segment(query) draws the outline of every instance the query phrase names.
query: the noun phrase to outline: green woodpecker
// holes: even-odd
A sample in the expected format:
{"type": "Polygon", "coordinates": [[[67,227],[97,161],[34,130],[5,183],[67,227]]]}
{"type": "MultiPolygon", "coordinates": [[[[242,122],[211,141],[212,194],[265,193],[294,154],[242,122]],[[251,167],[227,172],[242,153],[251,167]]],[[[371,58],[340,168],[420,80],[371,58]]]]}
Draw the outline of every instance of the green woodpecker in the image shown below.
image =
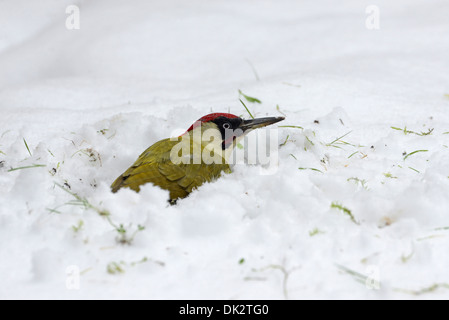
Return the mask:
{"type": "Polygon", "coordinates": [[[111,186],[112,192],[117,192],[120,188],[127,187],[139,192],[141,186],[147,183],[151,183],[169,191],[170,195],[170,201],[174,203],[177,199],[187,197],[190,192],[204,183],[212,181],[220,176],[222,172],[230,173],[230,169],[227,159],[235,146],[242,137],[254,129],[267,126],[283,120],[285,117],[271,117],[245,120],[237,116],[226,113],[212,113],[201,118],[197,121],[180,137],[164,139],[152,145],[141,154],[133,165],[115,180],[111,186]]]}

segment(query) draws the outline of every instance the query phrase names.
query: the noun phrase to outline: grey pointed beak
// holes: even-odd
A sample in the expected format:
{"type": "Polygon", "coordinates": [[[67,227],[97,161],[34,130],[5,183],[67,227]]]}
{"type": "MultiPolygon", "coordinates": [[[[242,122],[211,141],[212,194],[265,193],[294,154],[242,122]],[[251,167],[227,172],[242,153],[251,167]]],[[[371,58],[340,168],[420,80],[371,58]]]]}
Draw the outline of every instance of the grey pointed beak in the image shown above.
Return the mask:
{"type": "Polygon", "coordinates": [[[245,133],[251,131],[255,129],[265,127],[281,121],[285,119],[285,117],[266,117],[264,118],[259,118],[255,119],[243,120],[242,124],[238,127],[245,133]]]}
{"type": "Polygon", "coordinates": [[[262,118],[243,120],[241,123],[235,130],[229,130],[230,134],[226,135],[226,139],[224,139],[223,144],[223,149],[225,149],[232,145],[235,146],[236,140],[241,138],[253,130],[259,128],[265,127],[281,121],[285,119],[285,117],[266,117],[262,118]]]}

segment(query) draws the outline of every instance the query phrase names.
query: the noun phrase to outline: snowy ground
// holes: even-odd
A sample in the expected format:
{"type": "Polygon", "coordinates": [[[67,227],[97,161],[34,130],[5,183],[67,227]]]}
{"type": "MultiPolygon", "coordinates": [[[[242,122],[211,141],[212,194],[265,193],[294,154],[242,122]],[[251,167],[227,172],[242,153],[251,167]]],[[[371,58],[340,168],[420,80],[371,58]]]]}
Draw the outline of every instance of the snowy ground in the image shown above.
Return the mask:
{"type": "Polygon", "coordinates": [[[0,3],[0,298],[131,298],[256,299],[349,298],[368,299],[449,298],[449,258],[445,258],[449,244],[449,149],[449,3],[443,0],[417,1],[304,1],[124,1],[8,0],[0,3]],[[205,185],[174,207],[166,204],[167,193],[149,185],[138,194],[126,189],[112,195],[108,185],[127,168],[146,147],[180,129],[186,129],[196,118],[215,110],[248,116],[238,100],[238,90],[262,100],[263,104],[247,104],[255,116],[286,114],[285,124],[304,128],[279,128],[279,163],[275,175],[263,175],[260,166],[237,165],[233,173],[212,184],[205,185]],[[78,4],[81,14],[81,30],[66,30],[67,5],[78,4]],[[379,30],[367,29],[365,7],[375,4],[380,10],[379,30]],[[64,205],[77,199],[58,184],[92,205],[64,205]],[[109,220],[99,213],[110,212],[109,220]],[[119,244],[120,237],[131,244],[119,244]]]}

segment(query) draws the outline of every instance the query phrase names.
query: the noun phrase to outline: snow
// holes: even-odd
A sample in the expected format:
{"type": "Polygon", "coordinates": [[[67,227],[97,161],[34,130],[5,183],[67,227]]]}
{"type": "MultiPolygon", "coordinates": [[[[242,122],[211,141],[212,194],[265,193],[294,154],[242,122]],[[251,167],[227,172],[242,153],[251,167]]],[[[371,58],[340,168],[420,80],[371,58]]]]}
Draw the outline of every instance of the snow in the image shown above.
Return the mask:
{"type": "Polygon", "coordinates": [[[0,283],[0,298],[78,299],[83,298],[198,299],[347,299],[372,299],[449,298],[447,257],[449,216],[449,111],[449,59],[449,2],[441,0],[419,1],[347,1],[337,4],[331,1],[141,1],[25,1],[0,1],[0,283]],[[210,112],[229,112],[248,117],[238,98],[238,90],[263,101],[262,105],[246,103],[256,117],[287,115],[282,125],[300,126],[305,129],[278,127],[279,155],[275,170],[269,172],[260,165],[236,164],[233,173],[202,187],[174,206],[167,205],[167,192],[146,184],[138,194],[126,188],[113,195],[108,186],[152,143],[188,128],[196,119],[210,112]],[[66,6],[79,5],[81,18],[79,31],[66,29],[66,6]],[[366,28],[366,8],[374,3],[379,9],[379,31],[366,28]],[[88,201],[93,208],[66,204],[76,199],[69,191],[88,201]],[[137,232],[129,245],[120,243],[120,223],[125,228],[128,241],[137,232]],[[429,135],[406,134],[390,127],[400,128],[429,135]],[[332,204],[349,209],[354,219],[338,208],[331,208],[332,204]],[[41,167],[8,171],[37,164],[41,167]],[[99,214],[109,211],[109,219],[99,214]]]}

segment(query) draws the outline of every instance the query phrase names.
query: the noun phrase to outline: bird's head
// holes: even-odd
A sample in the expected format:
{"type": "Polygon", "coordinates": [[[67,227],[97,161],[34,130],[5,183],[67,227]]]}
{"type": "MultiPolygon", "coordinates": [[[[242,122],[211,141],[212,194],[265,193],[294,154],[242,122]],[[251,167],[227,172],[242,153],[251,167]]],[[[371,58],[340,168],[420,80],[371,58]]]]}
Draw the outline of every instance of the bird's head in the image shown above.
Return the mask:
{"type": "Polygon", "coordinates": [[[201,127],[202,132],[209,129],[215,132],[221,138],[220,142],[223,150],[232,149],[237,143],[241,139],[250,132],[255,129],[260,128],[276,123],[285,119],[284,117],[268,117],[246,120],[232,114],[226,113],[212,113],[202,117],[198,120],[188,129],[186,133],[193,132],[196,128],[201,127]]]}

